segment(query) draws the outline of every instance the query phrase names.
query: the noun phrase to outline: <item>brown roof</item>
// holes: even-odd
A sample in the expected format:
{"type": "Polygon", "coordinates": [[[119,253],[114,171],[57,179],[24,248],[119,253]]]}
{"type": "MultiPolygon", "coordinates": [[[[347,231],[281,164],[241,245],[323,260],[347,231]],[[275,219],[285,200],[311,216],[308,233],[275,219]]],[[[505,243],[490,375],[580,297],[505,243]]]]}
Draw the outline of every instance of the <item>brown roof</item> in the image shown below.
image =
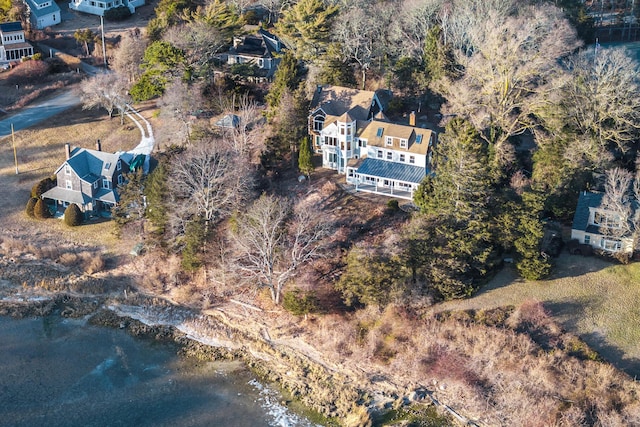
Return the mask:
{"type": "Polygon", "coordinates": [[[315,92],[311,104],[311,109],[314,110],[320,106],[327,115],[340,116],[347,112],[352,119],[361,120],[367,120],[372,101],[376,92],[353,89],[337,86],[328,85],[319,87],[315,92]]]}
{"type": "Polygon", "coordinates": [[[358,138],[367,140],[368,146],[389,147],[386,143],[386,137],[393,137],[393,143],[392,147],[394,150],[405,151],[412,153],[427,155],[429,148],[429,144],[432,134],[431,130],[418,127],[391,123],[382,121],[374,120],[368,124],[358,138]],[[408,148],[400,148],[400,139],[406,139],[408,143],[408,148]],[[421,137],[421,142],[417,142],[419,134],[421,137]]]}

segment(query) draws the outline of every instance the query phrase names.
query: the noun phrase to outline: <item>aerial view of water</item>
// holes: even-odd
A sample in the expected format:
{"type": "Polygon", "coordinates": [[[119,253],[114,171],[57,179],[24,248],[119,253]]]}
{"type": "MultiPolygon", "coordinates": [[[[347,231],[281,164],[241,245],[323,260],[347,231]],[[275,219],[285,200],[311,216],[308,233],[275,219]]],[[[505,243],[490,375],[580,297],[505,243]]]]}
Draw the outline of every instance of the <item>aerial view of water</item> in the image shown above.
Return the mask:
{"type": "Polygon", "coordinates": [[[280,405],[281,397],[273,390],[260,384],[241,364],[233,362],[201,362],[176,356],[176,349],[170,345],[133,338],[123,331],[87,325],[81,321],[54,317],[18,319],[0,317],[0,426],[66,426],[292,426],[313,426],[311,422],[280,405]]]}

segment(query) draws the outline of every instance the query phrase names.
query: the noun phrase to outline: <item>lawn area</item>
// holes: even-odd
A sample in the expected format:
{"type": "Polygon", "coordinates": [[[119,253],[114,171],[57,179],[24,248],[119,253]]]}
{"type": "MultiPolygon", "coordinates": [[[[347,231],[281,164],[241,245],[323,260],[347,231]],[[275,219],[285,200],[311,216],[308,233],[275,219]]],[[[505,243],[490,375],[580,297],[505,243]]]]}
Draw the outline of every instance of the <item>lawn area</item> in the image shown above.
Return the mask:
{"type": "Polygon", "coordinates": [[[579,336],[606,359],[632,376],[640,376],[640,262],[627,265],[617,265],[595,257],[572,256],[565,252],[558,258],[554,274],[550,279],[539,281],[526,281],[518,277],[514,266],[508,265],[485,287],[475,296],[467,300],[445,302],[434,307],[434,311],[476,309],[486,309],[509,305],[518,305],[527,300],[536,300],[542,302],[548,311],[566,330],[579,336]]]}

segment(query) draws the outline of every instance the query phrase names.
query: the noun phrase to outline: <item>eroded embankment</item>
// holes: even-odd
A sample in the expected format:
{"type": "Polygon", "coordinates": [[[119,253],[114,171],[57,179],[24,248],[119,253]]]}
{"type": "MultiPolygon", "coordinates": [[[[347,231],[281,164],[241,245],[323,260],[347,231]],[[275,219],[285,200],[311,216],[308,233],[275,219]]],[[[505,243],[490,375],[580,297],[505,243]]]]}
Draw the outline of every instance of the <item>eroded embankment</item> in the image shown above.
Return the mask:
{"type": "Polygon", "coordinates": [[[317,355],[306,354],[302,342],[300,348],[271,340],[268,333],[262,326],[247,319],[235,318],[232,313],[226,313],[222,310],[215,310],[205,315],[173,305],[162,299],[137,295],[111,297],[69,295],[65,293],[52,294],[48,297],[39,296],[27,297],[24,291],[19,295],[5,296],[0,301],[0,314],[14,317],[58,315],[66,317],[87,317],[90,324],[119,328],[137,337],[175,343],[179,346],[180,354],[205,360],[217,360],[232,359],[241,360],[265,381],[279,384],[292,398],[322,415],[329,425],[362,426],[371,425],[386,413],[413,405],[412,411],[434,416],[436,412],[426,407],[434,403],[427,390],[401,390],[386,382],[381,385],[370,382],[365,372],[341,372],[339,367],[326,365],[317,355]]]}

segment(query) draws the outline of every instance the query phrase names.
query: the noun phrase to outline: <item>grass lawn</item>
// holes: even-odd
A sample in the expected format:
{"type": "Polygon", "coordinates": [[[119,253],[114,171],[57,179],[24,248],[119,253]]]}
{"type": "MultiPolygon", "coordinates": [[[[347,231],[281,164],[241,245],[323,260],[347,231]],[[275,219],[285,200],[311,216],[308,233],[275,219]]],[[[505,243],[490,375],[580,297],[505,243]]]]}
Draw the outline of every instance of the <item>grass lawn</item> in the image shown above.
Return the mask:
{"type": "Polygon", "coordinates": [[[518,305],[527,300],[536,300],[542,302],[551,315],[567,330],[579,336],[606,359],[633,376],[640,376],[640,263],[625,265],[617,265],[595,257],[585,257],[570,255],[565,252],[558,258],[554,274],[550,279],[539,281],[526,281],[518,277],[515,267],[508,265],[485,287],[475,296],[467,300],[446,302],[433,307],[435,311],[467,309],[485,309],[508,305],[518,305]]]}

